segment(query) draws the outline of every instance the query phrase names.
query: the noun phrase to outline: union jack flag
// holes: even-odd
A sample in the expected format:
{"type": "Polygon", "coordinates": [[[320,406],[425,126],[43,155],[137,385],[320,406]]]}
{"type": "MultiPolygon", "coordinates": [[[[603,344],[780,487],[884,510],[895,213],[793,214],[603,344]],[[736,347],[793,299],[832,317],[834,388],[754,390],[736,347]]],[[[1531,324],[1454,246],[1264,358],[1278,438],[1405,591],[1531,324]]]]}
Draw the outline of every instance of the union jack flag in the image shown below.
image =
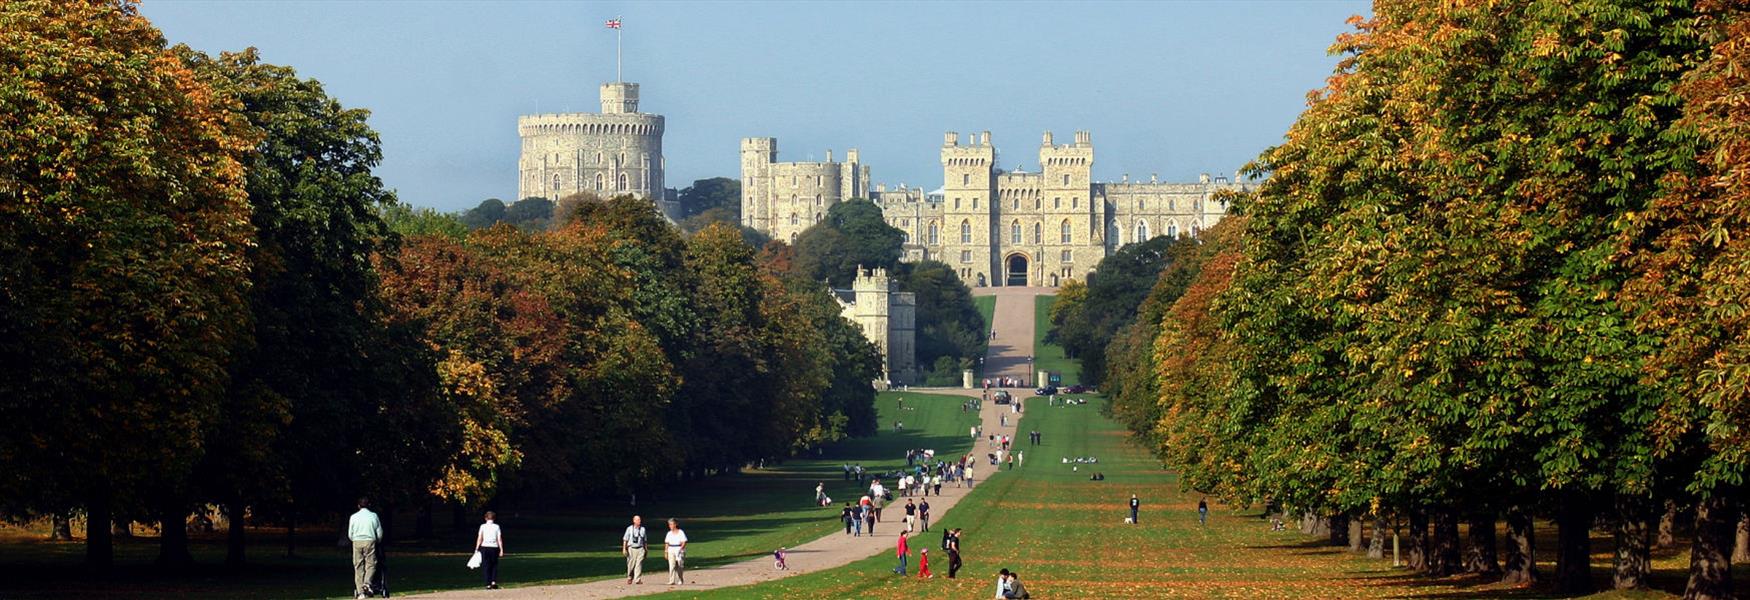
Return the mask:
{"type": "Polygon", "coordinates": [[[621,20],[617,19],[612,19],[607,21],[606,22],[606,27],[613,29],[621,29],[621,20]]]}

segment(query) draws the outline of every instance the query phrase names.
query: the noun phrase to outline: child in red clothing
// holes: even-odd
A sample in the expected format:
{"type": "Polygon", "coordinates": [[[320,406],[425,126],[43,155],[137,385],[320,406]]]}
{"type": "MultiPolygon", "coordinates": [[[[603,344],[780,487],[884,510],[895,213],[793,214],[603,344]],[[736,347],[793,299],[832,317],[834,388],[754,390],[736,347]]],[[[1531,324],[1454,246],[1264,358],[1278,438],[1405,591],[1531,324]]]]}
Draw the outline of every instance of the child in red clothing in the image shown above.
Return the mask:
{"type": "Polygon", "coordinates": [[[919,571],[919,578],[934,578],[929,568],[928,559],[927,548],[920,550],[919,571]]]}

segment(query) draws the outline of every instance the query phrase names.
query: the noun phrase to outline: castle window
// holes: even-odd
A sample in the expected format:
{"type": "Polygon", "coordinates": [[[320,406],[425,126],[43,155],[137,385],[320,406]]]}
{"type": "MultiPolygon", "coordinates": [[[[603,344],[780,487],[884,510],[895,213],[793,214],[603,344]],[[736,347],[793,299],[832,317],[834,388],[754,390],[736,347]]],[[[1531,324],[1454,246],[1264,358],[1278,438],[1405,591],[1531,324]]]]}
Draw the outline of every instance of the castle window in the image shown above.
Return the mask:
{"type": "Polygon", "coordinates": [[[1201,200],[1195,200],[1194,203],[1194,212],[1199,213],[1203,212],[1202,204],[1201,200]]]}
{"type": "Polygon", "coordinates": [[[970,174],[963,174],[963,180],[962,182],[963,186],[970,186],[970,174]]]}
{"type": "Polygon", "coordinates": [[[798,219],[797,214],[791,213],[789,219],[789,225],[794,226],[798,224],[798,219]]]}
{"type": "Polygon", "coordinates": [[[1012,209],[1019,210],[1019,197],[1012,199],[1012,209]]]}
{"type": "Polygon", "coordinates": [[[561,176],[558,174],[554,174],[552,178],[552,183],[551,185],[552,189],[557,190],[560,188],[561,182],[561,176]]]}
{"type": "Polygon", "coordinates": [[[1072,250],[1061,250],[1060,262],[1067,263],[1072,262],[1072,250]]]}
{"type": "Polygon", "coordinates": [[[823,200],[821,195],[817,194],[815,197],[815,204],[817,207],[822,205],[823,200]]]}
{"type": "Polygon", "coordinates": [[[954,207],[955,209],[959,209],[961,204],[960,203],[960,198],[956,197],[953,199],[954,207]]]}
{"type": "Polygon", "coordinates": [[[978,203],[979,201],[977,197],[973,197],[971,200],[971,207],[976,210],[978,207],[978,203]]]}
{"type": "Polygon", "coordinates": [[[798,187],[799,185],[799,181],[798,177],[793,175],[792,180],[792,187],[798,187]]]}
{"type": "Polygon", "coordinates": [[[818,175],[816,177],[816,187],[819,187],[823,185],[823,183],[822,176],[818,175]]]}
{"type": "Polygon", "coordinates": [[[1054,209],[1061,209],[1061,197],[1054,197],[1054,209]]]}
{"type": "Polygon", "coordinates": [[[1033,229],[1032,241],[1034,244],[1038,244],[1042,242],[1042,224],[1037,222],[1036,222],[1033,229]]]}
{"type": "Polygon", "coordinates": [[[1018,221],[1016,221],[1011,223],[1011,237],[1012,243],[1017,244],[1022,243],[1022,238],[1021,227],[1018,221]]]}
{"type": "Polygon", "coordinates": [[[595,164],[599,164],[603,163],[603,154],[599,152],[595,156],[595,164]]]}
{"type": "Polygon", "coordinates": [[[1062,176],[1062,186],[1070,186],[1070,177],[1067,173],[1062,176]]]}
{"type": "Polygon", "coordinates": [[[907,244],[912,243],[908,232],[902,231],[902,244],[907,244]]]}
{"type": "Polygon", "coordinates": [[[971,243],[972,239],[971,230],[969,221],[962,220],[961,229],[961,243],[971,243]]]}
{"type": "Polygon", "coordinates": [[[965,263],[971,263],[971,254],[969,250],[962,250],[960,256],[960,262],[965,263]]]}
{"type": "Polygon", "coordinates": [[[931,245],[935,245],[939,243],[938,239],[939,231],[939,223],[931,222],[928,229],[928,243],[931,245]]]}
{"type": "Polygon", "coordinates": [[[1136,226],[1136,232],[1135,241],[1139,243],[1150,239],[1149,230],[1146,220],[1138,220],[1136,226]]]}
{"type": "Polygon", "coordinates": [[[1075,197],[1072,197],[1072,209],[1078,208],[1079,204],[1079,199],[1075,197]]]}
{"type": "Polygon", "coordinates": [[[1176,199],[1169,199],[1169,212],[1176,212],[1176,199]]]}
{"type": "Polygon", "coordinates": [[[1038,210],[1042,208],[1042,198],[1035,198],[1035,210],[1038,210]]]}
{"type": "Polygon", "coordinates": [[[595,187],[596,191],[600,191],[605,189],[605,179],[603,174],[599,173],[596,176],[595,187]]]}
{"type": "Polygon", "coordinates": [[[1065,244],[1072,243],[1072,232],[1070,220],[1065,219],[1061,224],[1060,229],[1060,242],[1065,244]]]}
{"type": "Polygon", "coordinates": [[[1167,236],[1175,238],[1178,237],[1178,227],[1177,223],[1172,223],[1168,225],[1167,236]]]}
{"type": "Polygon", "coordinates": [[[1200,226],[1195,224],[1191,225],[1191,236],[1194,237],[1198,236],[1200,233],[1200,226]]]}
{"type": "Polygon", "coordinates": [[[627,190],[629,181],[627,174],[621,173],[618,177],[618,189],[622,191],[627,190]]]}

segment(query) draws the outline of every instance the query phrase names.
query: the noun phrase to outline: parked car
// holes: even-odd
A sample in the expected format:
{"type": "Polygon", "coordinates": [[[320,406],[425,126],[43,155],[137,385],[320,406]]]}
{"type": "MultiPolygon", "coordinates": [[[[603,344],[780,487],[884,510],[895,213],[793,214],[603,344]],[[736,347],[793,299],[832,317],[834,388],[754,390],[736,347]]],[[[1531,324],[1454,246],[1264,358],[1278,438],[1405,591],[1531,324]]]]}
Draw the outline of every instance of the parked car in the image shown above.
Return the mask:
{"type": "Polygon", "coordinates": [[[1000,390],[993,395],[993,401],[997,404],[1009,404],[1012,400],[1010,393],[1006,391],[1000,390]]]}
{"type": "Polygon", "coordinates": [[[1064,389],[1064,393],[1073,394],[1089,393],[1090,389],[1086,386],[1077,384],[1075,385],[1071,385],[1064,389]]]}
{"type": "Polygon", "coordinates": [[[1051,386],[1036,388],[1036,395],[1041,396],[1051,396],[1058,393],[1058,388],[1051,386]]]}

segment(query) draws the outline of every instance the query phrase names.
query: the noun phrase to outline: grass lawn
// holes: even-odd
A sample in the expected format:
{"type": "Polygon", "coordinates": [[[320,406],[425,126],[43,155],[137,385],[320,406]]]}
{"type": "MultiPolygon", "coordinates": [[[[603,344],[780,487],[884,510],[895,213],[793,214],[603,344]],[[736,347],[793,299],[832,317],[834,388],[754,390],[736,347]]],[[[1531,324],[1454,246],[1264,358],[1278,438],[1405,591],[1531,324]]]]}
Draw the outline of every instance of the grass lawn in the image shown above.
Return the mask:
{"type": "Polygon", "coordinates": [[[1036,296],[1035,305],[1035,342],[1034,347],[1035,369],[1060,374],[1064,385],[1081,383],[1081,376],[1079,362],[1066,357],[1062,348],[1054,344],[1047,344],[1044,340],[1050,328],[1050,311],[1055,302],[1055,296],[1036,296]]]}
{"type": "MultiPolygon", "coordinates": [[[[1115,423],[1099,415],[1099,397],[1090,395],[1088,405],[1049,407],[1042,398],[1032,398],[1018,431],[1037,429],[1044,435],[1042,446],[1017,446],[1026,455],[1026,465],[983,484],[948,513],[937,526],[962,527],[965,566],[957,580],[946,580],[946,560],[936,528],[913,539],[912,576],[895,576],[892,551],[839,568],[760,584],[705,593],[667,593],[661,598],[788,599],[889,598],[906,600],[989,598],[998,568],[1017,570],[1035,598],[1436,598],[1459,599],[1559,597],[1545,588],[1512,589],[1466,576],[1430,580],[1390,566],[1390,560],[1368,559],[1296,531],[1272,532],[1256,511],[1239,511],[1213,504],[1208,527],[1198,525],[1195,509],[1199,496],[1187,493],[1115,423]],[[929,547],[934,580],[916,578],[916,549],[929,547]],[[1139,525],[1125,525],[1126,501],[1133,492],[1142,500],[1139,525]],[[1097,456],[1097,465],[1062,464],[1061,457],[1097,456]],[[1094,470],[1106,474],[1104,482],[1088,480],[1094,470]]],[[[1655,587],[1680,591],[1688,554],[1666,550],[1655,555],[1655,587]]],[[[1594,536],[1593,575],[1601,590],[1609,588],[1609,540],[1600,532],[1594,536]]],[[[1547,580],[1554,571],[1554,529],[1540,523],[1539,569],[1547,580]]],[[[1671,598],[1656,591],[1600,593],[1590,599],[1671,598]]]]}
{"type": "MultiPolygon", "coordinates": [[[[702,568],[766,554],[781,546],[793,546],[826,535],[839,526],[837,507],[813,507],[815,483],[823,481],[835,502],[851,498],[858,485],[843,480],[841,465],[851,461],[877,473],[902,467],[907,448],[933,448],[950,455],[965,451],[971,443],[964,434],[977,418],[959,410],[964,398],[913,393],[881,393],[877,402],[882,430],[874,437],[848,440],[825,448],[819,456],[708,480],[652,498],[641,497],[635,509],[622,500],[593,509],[537,512],[500,509],[508,555],[501,569],[505,587],[618,578],[625,564],[619,552],[619,534],[635,511],[655,534],[664,529],[659,520],[677,516],[690,535],[689,565],[702,568]],[[903,432],[891,431],[893,421],[904,422],[903,432]],[[899,397],[905,398],[906,411],[896,410],[899,397]]],[[[352,587],[347,551],[335,546],[337,526],[303,536],[297,558],[284,558],[284,535],[271,529],[252,533],[251,566],[236,572],[223,568],[223,534],[197,537],[193,544],[199,568],[180,577],[159,574],[150,565],[156,551],[155,537],[117,542],[117,570],[107,577],[88,574],[80,565],[84,546],[79,543],[49,543],[12,531],[0,533],[0,563],[10,575],[0,581],[0,598],[46,597],[269,598],[343,597],[352,587]]],[[[460,530],[438,529],[441,540],[392,544],[387,565],[392,590],[400,593],[480,586],[477,573],[462,566],[472,546],[474,522],[460,530]]],[[[395,527],[404,532],[412,531],[412,515],[400,515],[395,527]]],[[[659,557],[648,562],[647,569],[662,570],[659,557]]],[[[447,511],[437,520],[448,523],[447,511]]]]}

